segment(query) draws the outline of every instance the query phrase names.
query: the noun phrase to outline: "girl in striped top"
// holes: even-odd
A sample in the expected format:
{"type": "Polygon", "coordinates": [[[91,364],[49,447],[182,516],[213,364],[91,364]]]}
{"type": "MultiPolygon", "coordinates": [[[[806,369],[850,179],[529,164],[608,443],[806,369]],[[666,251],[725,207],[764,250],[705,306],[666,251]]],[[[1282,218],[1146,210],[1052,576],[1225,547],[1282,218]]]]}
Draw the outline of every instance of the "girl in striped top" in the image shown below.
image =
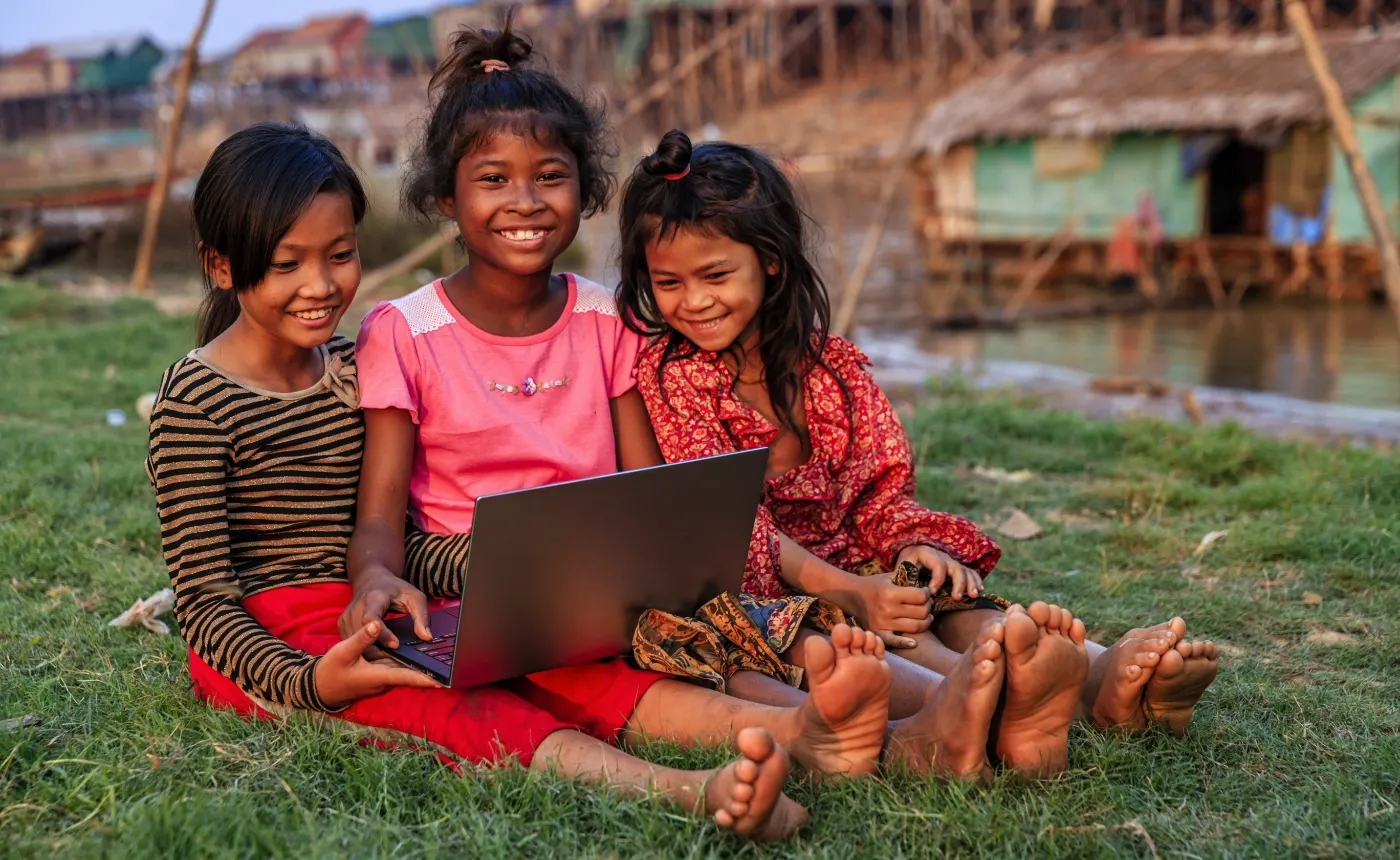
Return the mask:
{"type": "MultiPolygon", "coordinates": [[[[627,791],[651,793],[709,814],[717,824],[753,838],[783,837],[806,821],[806,811],[782,793],[790,760],[763,725],[785,730],[811,755],[828,761],[841,755],[844,735],[809,712],[747,706],[716,710],[728,719],[700,733],[688,714],[670,714],[661,701],[630,700],[610,714],[596,705],[645,689],[658,675],[608,667],[585,667],[568,675],[459,691],[377,656],[372,649],[383,623],[375,617],[340,636],[338,620],[353,598],[344,563],[354,523],[364,434],[352,344],[332,334],[355,295],[361,274],[355,232],[366,206],[359,180],[332,144],[307,130],[265,123],[235,134],[217,148],[200,178],[193,207],[209,294],[200,313],[198,347],[166,371],[152,415],[148,471],[156,491],[163,547],[176,595],[175,614],[186,642],[195,694],[212,705],[263,718],[298,712],[331,714],[382,739],[401,738],[459,760],[490,763],[512,755],[535,768],[627,791]],[[715,771],[686,771],[649,765],[600,741],[624,730],[660,737],[737,741],[742,756],[715,771]],[[586,699],[559,695],[561,678],[576,690],[597,686],[586,699]]],[[[879,661],[849,637],[845,654],[832,655],[829,707],[846,707],[853,685],[839,679],[862,667],[878,672],[879,661]]]]}

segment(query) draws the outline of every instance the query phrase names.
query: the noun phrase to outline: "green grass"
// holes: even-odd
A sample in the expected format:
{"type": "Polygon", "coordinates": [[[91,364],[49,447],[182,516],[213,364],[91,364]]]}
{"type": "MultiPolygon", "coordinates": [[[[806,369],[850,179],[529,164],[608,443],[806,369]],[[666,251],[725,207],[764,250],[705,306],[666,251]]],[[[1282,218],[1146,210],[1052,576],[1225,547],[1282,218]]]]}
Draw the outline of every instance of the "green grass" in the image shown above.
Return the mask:
{"type": "MultiPolygon", "coordinates": [[[[1183,742],[1158,734],[1123,740],[1078,730],[1071,739],[1071,771],[1051,783],[970,788],[899,779],[814,788],[795,784],[791,792],[812,810],[814,823],[785,846],[756,849],[664,808],[605,796],[512,769],[459,778],[426,755],[361,748],[344,733],[307,724],[252,725],[202,707],[190,695],[180,639],[105,627],[105,620],[166,584],[150,491],[142,472],[146,430],[135,420],[117,429],[103,423],[107,408],[127,409],[190,344],[190,320],[163,318],[139,302],[94,305],[25,286],[0,286],[0,618],[0,719],[37,714],[40,724],[0,732],[0,854],[7,856],[562,856],[1045,857],[1396,856],[1400,851],[1399,661],[1400,466],[1394,457],[1268,440],[1228,427],[1203,431],[1151,422],[1103,423],[1043,411],[1009,398],[937,393],[908,420],[924,501],[991,524],[1005,507],[1018,506],[1047,526],[1035,542],[1006,542],[1005,561],[988,586],[1021,602],[1050,597],[1071,606],[1103,640],[1177,612],[1226,648],[1226,665],[1183,742]],[[993,484],[970,473],[976,465],[1033,470],[1037,479],[1020,485],[993,484]],[[1230,534],[1189,567],[1198,539],[1217,528],[1230,534]],[[1309,635],[1328,631],[1348,636],[1348,644],[1318,644],[1309,635]],[[1305,591],[1322,596],[1321,605],[1304,605],[1305,591]]],[[[656,748],[647,756],[691,765],[719,762],[723,755],[656,748]]]]}

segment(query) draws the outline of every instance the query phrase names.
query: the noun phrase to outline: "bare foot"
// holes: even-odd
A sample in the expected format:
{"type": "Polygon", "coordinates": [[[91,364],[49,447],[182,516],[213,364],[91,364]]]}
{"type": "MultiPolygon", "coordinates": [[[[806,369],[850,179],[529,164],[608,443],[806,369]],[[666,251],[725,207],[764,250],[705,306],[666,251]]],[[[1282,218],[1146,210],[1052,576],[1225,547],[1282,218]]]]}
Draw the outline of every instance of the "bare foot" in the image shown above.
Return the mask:
{"type": "Polygon", "coordinates": [[[1067,768],[1067,736],[1088,670],[1083,623],[1059,607],[1035,601],[1028,610],[1013,606],[1005,615],[1006,698],[996,731],[996,752],[1006,765],[1028,777],[1043,777],[1067,768]]]}
{"type": "Polygon", "coordinates": [[[1179,638],[1168,622],[1157,626],[1131,630],[1092,661],[1080,700],[1081,715],[1099,728],[1130,732],[1146,730],[1148,723],[1143,707],[1143,690],[1157,667],[1162,656],[1179,638]]]}
{"type": "Polygon", "coordinates": [[[890,680],[890,670],[884,659],[884,645],[876,634],[842,624],[833,628],[830,637],[809,637],[804,644],[809,692],[806,702],[797,711],[799,726],[789,746],[794,758],[807,770],[827,774],[861,775],[875,773],[887,728],[890,680]]]}
{"type": "Polygon", "coordinates": [[[782,840],[810,820],[807,810],[782,792],[790,767],[789,757],[767,730],[750,727],[742,730],[735,739],[742,758],[712,773],[705,785],[705,808],[717,826],[758,841],[782,840]]]}
{"type": "Polygon", "coordinates": [[[1148,719],[1164,723],[1175,735],[1184,736],[1196,703],[1213,681],[1218,671],[1218,651],[1211,641],[1184,641],[1185,626],[1181,619],[1173,619],[1174,630],[1181,640],[1164,654],[1158,666],[1146,686],[1142,707],[1148,719]]]}
{"type": "Polygon", "coordinates": [[[922,709],[912,717],[893,724],[886,761],[904,766],[915,772],[931,772],[939,776],[967,780],[990,777],[991,771],[987,756],[988,738],[1005,677],[1005,658],[1002,646],[1006,626],[999,620],[986,626],[922,709]]]}

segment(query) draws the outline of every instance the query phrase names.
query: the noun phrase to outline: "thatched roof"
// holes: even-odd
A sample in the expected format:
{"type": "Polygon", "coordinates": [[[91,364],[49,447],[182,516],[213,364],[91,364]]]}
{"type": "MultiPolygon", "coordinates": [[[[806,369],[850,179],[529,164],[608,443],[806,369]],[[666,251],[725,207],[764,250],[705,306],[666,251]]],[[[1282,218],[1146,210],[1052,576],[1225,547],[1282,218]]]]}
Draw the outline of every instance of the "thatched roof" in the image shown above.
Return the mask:
{"type": "MultiPolygon", "coordinates": [[[[1231,131],[1247,135],[1273,132],[1300,123],[1325,122],[1323,101],[1295,39],[1288,35],[1247,38],[1200,37],[1143,41],[1058,53],[1006,57],[946,99],[932,106],[922,125],[919,142],[926,152],[941,153],[961,142],[977,139],[1041,137],[1096,137],[1135,131],[1231,131]]],[[[1323,39],[1334,75],[1348,101],[1362,94],[1400,67],[1400,27],[1374,33],[1362,31],[1323,39]]]]}

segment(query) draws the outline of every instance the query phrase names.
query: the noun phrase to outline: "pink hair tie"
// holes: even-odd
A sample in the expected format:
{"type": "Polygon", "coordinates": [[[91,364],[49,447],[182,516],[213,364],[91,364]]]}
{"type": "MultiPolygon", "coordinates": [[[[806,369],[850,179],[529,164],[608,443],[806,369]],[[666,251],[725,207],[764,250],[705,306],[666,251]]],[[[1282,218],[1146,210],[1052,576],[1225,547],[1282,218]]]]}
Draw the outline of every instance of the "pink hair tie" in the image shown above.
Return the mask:
{"type": "Polygon", "coordinates": [[[688,164],[682,171],[672,174],[666,174],[663,178],[669,181],[675,181],[685,178],[690,172],[690,167],[688,164]]]}
{"type": "Polygon", "coordinates": [[[506,62],[496,59],[489,59],[481,61],[480,66],[487,75],[494,71],[509,71],[510,67],[506,62]]]}

